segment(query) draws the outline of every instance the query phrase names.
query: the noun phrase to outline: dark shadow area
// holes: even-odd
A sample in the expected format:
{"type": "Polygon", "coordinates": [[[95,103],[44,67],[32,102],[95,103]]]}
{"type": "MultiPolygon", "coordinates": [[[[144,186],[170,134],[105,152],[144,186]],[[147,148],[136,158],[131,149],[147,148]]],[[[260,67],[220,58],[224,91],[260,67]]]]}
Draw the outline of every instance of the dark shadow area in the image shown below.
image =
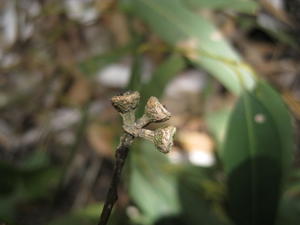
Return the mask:
{"type": "Polygon", "coordinates": [[[184,217],[179,215],[177,216],[173,215],[175,216],[163,217],[156,221],[154,225],[187,225],[189,224],[185,222],[184,217]]]}
{"type": "Polygon", "coordinates": [[[178,177],[177,182],[177,189],[180,211],[179,215],[172,215],[159,218],[153,225],[215,225],[221,225],[226,224],[220,219],[220,215],[217,215],[216,211],[214,208],[214,203],[212,199],[206,195],[208,190],[203,186],[203,182],[210,182],[214,184],[212,185],[217,185],[216,180],[214,180],[214,169],[210,168],[204,168],[193,166],[191,166],[182,171],[178,177]]]}
{"type": "Polygon", "coordinates": [[[183,174],[179,177],[178,182],[178,193],[182,211],[181,219],[188,225],[196,225],[200,224],[215,225],[220,225],[224,224],[220,219],[219,215],[217,215],[213,208],[213,202],[211,198],[212,196],[209,197],[206,195],[208,190],[204,190],[203,183],[207,181],[216,184],[214,179],[214,175],[212,170],[198,167],[193,167],[193,173],[183,174]],[[197,176],[193,176],[197,174],[197,176]]]}
{"type": "Polygon", "coordinates": [[[229,213],[234,222],[239,225],[250,225],[254,224],[261,225],[272,225],[274,224],[279,202],[280,192],[279,188],[282,177],[280,167],[276,162],[277,161],[264,157],[256,157],[256,158],[248,160],[233,171],[228,178],[228,199],[229,213]],[[270,183],[274,184],[274,188],[270,189],[270,183]]]}

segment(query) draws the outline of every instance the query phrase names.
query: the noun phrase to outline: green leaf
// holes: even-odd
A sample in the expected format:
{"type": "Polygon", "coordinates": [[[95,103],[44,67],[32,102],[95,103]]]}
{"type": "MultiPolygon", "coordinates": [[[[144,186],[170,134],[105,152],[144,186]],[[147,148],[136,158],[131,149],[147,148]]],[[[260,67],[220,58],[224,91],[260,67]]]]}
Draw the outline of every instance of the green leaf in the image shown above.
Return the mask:
{"type": "Polygon", "coordinates": [[[290,146],[290,137],[286,138],[286,135],[291,135],[291,126],[284,123],[290,123],[290,118],[279,96],[268,86],[262,82],[258,86],[252,93],[248,92],[244,92],[234,109],[229,122],[222,157],[225,170],[227,177],[229,209],[232,218],[236,224],[250,225],[261,224],[274,224],[283,184],[291,148],[285,148],[290,146]],[[284,135],[281,131],[283,128],[288,133],[284,135]]]}
{"type": "Polygon", "coordinates": [[[42,168],[49,166],[50,162],[50,159],[48,153],[45,151],[37,151],[39,150],[35,151],[25,159],[22,162],[20,166],[21,169],[22,167],[22,170],[30,171],[42,168]]]}
{"type": "Polygon", "coordinates": [[[161,64],[158,67],[154,72],[152,76],[150,81],[141,87],[140,94],[141,92],[141,98],[138,111],[138,115],[141,116],[143,112],[146,102],[150,96],[154,96],[158,98],[160,98],[162,95],[168,83],[185,67],[185,63],[183,58],[179,55],[177,54],[173,54],[168,58],[161,64]]]}
{"type": "Polygon", "coordinates": [[[227,224],[224,218],[225,217],[224,212],[221,212],[221,203],[223,200],[224,195],[224,191],[222,185],[215,180],[213,175],[214,170],[210,169],[206,169],[198,167],[187,167],[180,175],[178,181],[179,191],[182,213],[187,224],[201,224],[218,225],[227,224]]]}
{"type": "Polygon", "coordinates": [[[202,0],[181,0],[193,9],[197,9],[202,8],[218,10],[231,10],[245,13],[254,14],[259,8],[259,4],[256,2],[252,0],[202,0]]]}
{"type": "Polygon", "coordinates": [[[279,210],[279,214],[278,219],[276,225],[298,225],[300,220],[300,199],[298,198],[284,197],[281,203],[279,210]]]}
{"type": "Polygon", "coordinates": [[[254,91],[256,97],[266,108],[270,114],[276,126],[276,129],[279,135],[280,142],[280,146],[283,153],[281,157],[283,175],[285,180],[287,178],[289,171],[290,173],[291,164],[293,156],[294,144],[294,129],[292,123],[292,117],[286,106],[282,100],[281,96],[271,87],[264,81],[259,81],[256,88],[254,91]]]}
{"type": "Polygon", "coordinates": [[[179,205],[177,191],[176,178],[166,169],[170,166],[166,158],[156,149],[152,143],[144,141],[141,141],[132,148],[131,160],[130,169],[131,170],[129,187],[130,195],[134,201],[142,211],[145,223],[151,223],[163,217],[176,215],[179,211],[179,205]]]}
{"type": "Polygon", "coordinates": [[[230,90],[237,94],[241,92],[243,86],[249,88],[253,88],[255,84],[255,75],[251,68],[242,61],[240,57],[225,40],[214,25],[199,15],[194,13],[186,8],[182,1],[178,0],[133,0],[134,12],[144,20],[161,38],[181,51],[197,66],[203,67],[221,82],[225,86],[230,90]]]}
{"type": "Polygon", "coordinates": [[[24,200],[31,201],[40,198],[47,198],[49,199],[53,197],[53,191],[58,184],[59,180],[60,171],[58,168],[52,167],[46,167],[48,168],[44,168],[33,171],[27,172],[22,173],[23,184],[25,192],[24,192],[23,196],[22,196],[24,200]]]}
{"type": "Polygon", "coordinates": [[[93,225],[97,223],[99,219],[100,211],[101,213],[102,204],[92,204],[83,209],[72,211],[69,213],[56,219],[49,223],[49,225],[93,225]]]}
{"type": "Polygon", "coordinates": [[[300,179],[300,169],[298,168],[296,169],[295,169],[291,172],[291,176],[295,179],[300,179]]]}
{"type": "Polygon", "coordinates": [[[132,65],[130,78],[127,89],[133,91],[139,91],[140,89],[141,83],[142,63],[142,57],[141,55],[136,53],[133,57],[133,61],[132,65]]]}

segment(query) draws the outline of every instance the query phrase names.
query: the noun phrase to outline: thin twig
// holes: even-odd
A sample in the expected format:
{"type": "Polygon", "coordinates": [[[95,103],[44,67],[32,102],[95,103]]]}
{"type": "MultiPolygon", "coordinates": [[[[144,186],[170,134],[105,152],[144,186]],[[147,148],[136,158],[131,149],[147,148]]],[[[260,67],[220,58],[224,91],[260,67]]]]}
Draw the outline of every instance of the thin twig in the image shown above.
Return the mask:
{"type": "Polygon", "coordinates": [[[118,191],[117,193],[118,186],[120,182],[122,171],[124,165],[129,151],[129,146],[131,143],[134,137],[129,134],[125,133],[122,138],[121,136],[121,141],[119,146],[116,151],[115,156],[115,163],[113,171],[113,174],[109,189],[106,198],[105,202],[100,218],[98,225],[106,225],[110,216],[113,207],[118,198],[118,191]]]}

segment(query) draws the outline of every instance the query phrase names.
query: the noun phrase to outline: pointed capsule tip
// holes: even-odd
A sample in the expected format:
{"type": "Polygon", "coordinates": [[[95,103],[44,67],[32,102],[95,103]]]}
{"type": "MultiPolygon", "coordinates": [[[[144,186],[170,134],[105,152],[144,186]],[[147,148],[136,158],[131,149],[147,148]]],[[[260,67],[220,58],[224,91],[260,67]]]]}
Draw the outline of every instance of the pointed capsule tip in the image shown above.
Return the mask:
{"type": "Polygon", "coordinates": [[[171,117],[171,113],[166,109],[164,105],[161,104],[157,98],[152,96],[152,97],[149,98],[145,107],[145,113],[147,117],[152,121],[150,122],[162,122],[166,121],[171,117]]]}

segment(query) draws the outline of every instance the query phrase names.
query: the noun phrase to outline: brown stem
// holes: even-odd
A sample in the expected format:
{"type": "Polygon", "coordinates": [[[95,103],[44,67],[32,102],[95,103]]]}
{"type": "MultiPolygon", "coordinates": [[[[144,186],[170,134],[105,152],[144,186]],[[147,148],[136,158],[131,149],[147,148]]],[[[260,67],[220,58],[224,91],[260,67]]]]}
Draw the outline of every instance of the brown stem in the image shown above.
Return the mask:
{"type": "Polygon", "coordinates": [[[120,182],[122,170],[126,160],[129,150],[129,146],[131,143],[134,137],[127,133],[122,136],[120,145],[119,146],[116,151],[115,156],[115,162],[112,179],[110,185],[106,198],[105,202],[100,218],[98,225],[106,225],[108,221],[113,207],[118,198],[118,196],[117,189],[120,182]]]}

